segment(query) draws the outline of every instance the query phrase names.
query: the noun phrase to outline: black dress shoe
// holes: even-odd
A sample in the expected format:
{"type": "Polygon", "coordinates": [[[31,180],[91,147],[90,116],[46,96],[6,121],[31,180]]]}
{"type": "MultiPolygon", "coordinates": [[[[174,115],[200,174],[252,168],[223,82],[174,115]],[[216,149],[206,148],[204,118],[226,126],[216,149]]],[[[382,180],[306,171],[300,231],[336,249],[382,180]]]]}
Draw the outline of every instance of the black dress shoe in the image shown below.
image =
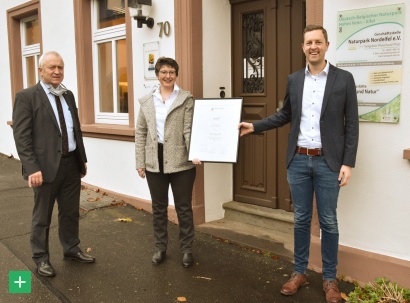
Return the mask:
{"type": "Polygon", "coordinates": [[[64,259],[67,260],[74,260],[83,263],[93,263],[95,262],[95,258],[89,255],[82,252],[79,252],[75,254],[73,253],[65,253],[64,255],[64,259]]]}
{"type": "Polygon", "coordinates": [[[39,274],[43,276],[50,277],[55,276],[55,272],[53,267],[52,266],[49,261],[43,261],[35,264],[37,265],[37,270],[39,274]]]}
{"type": "Polygon", "coordinates": [[[165,260],[166,256],[166,251],[159,251],[155,252],[152,258],[152,264],[154,265],[158,265],[160,264],[165,260]]]}
{"type": "Polygon", "coordinates": [[[183,267],[187,268],[193,265],[194,261],[193,254],[191,253],[184,253],[182,259],[182,263],[183,267]]]}

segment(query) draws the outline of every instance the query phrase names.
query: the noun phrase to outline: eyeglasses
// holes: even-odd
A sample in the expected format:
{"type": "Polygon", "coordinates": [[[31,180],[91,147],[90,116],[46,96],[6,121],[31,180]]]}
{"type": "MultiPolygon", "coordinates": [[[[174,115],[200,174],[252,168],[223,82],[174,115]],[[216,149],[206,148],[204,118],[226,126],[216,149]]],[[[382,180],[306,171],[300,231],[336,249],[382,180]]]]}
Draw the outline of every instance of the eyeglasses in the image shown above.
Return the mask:
{"type": "Polygon", "coordinates": [[[165,71],[163,70],[158,72],[163,76],[168,76],[166,75],[170,74],[168,75],[172,77],[176,75],[176,71],[165,71]]]}

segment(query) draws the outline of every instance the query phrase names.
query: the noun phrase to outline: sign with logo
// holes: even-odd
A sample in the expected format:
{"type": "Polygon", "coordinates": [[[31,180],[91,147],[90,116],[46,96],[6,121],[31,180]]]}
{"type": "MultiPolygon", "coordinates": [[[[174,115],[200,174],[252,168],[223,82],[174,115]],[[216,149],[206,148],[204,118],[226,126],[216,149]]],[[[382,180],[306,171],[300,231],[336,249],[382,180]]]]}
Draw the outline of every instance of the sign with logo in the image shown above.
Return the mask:
{"type": "Polygon", "coordinates": [[[349,71],[353,74],[356,83],[360,121],[398,123],[400,116],[400,107],[402,84],[402,64],[404,32],[404,3],[384,6],[374,7],[338,12],[337,61],[336,66],[349,71]]]}

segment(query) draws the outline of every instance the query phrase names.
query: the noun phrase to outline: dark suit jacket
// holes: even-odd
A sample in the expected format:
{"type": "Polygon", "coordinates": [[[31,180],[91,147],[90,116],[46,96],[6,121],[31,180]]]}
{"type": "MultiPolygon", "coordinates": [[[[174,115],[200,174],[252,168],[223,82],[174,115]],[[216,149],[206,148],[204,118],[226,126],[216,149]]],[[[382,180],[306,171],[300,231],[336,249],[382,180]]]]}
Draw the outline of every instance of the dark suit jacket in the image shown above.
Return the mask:
{"type": "MultiPolygon", "coordinates": [[[[358,142],[359,127],[357,98],[355,82],[352,74],[346,71],[330,65],[324,95],[320,119],[320,125],[321,139],[324,156],[330,168],[334,171],[339,171],[343,164],[354,168],[355,165],[358,142]]],[[[292,74],[288,78],[288,85],[283,108],[277,113],[269,117],[253,123],[255,133],[279,127],[291,122],[291,128],[288,141],[287,162],[288,167],[295,153],[300,128],[303,92],[305,75],[305,68],[292,74]]]]}
{"type": "MultiPolygon", "coordinates": [[[[29,175],[41,170],[44,182],[51,182],[55,179],[61,159],[62,139],[60,130],[54,113],[48,98],[42,86],[39,82],[37,85],[23,90],[16,94],[13,112],[13,131],[16,147],[23,166],[23,175],[26,180],[29,175]]],[[[64,97],[69,107],[73,118],[74,132],[76,143],[76,150],[80,172],[85,175],[85,164],[87,161],[75,99],[71,91],[64,92],[64,97]]]]}

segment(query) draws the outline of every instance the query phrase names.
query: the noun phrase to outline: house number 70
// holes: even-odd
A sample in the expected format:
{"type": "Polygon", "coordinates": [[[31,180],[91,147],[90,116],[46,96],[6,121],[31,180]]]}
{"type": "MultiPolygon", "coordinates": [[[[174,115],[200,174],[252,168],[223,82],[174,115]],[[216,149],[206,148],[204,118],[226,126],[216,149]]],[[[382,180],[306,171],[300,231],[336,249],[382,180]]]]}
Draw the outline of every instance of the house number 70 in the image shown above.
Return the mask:
{"type": "Polygon", "coordinates": [[[164,21],[166,22],[160,22],[156,24],[160,26],[159,38],[160,36],[161,38],[164,33],[168,38],[170,35],[171,27],[169,21],[164,21]]]}

